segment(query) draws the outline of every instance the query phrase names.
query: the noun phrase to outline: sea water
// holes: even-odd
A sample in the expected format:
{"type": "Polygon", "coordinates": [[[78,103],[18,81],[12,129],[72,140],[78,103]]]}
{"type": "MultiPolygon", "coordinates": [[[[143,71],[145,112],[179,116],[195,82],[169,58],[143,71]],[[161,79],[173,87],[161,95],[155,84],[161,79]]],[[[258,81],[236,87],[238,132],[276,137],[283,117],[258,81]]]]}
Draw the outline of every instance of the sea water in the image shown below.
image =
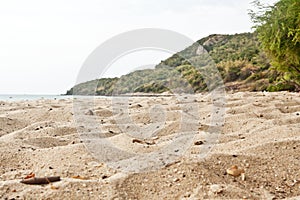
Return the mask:
{"type": "Polygon", "coordinates": [[[36,94],[34,95],[30,95],[24,94],[25,95],[20,94],[0,94],[0,101],[22,101],[41,100],[51,100],[70,99],[85,99],[104,98],[108,98],[106,99],[114,98],[118,98],[120,97],[102,96],[96,96],[90,95],[92,96],[74,95],[40,95],[36,94]]]}
{"type": "Polygon", "coordinates": [[[19,94],[0,94],[0,101],[22,101],[39,100],[46,99],[53,100],[73,98],[73,96],[65,95],[31,95],[23,94],[25,95],[19,94]]]}

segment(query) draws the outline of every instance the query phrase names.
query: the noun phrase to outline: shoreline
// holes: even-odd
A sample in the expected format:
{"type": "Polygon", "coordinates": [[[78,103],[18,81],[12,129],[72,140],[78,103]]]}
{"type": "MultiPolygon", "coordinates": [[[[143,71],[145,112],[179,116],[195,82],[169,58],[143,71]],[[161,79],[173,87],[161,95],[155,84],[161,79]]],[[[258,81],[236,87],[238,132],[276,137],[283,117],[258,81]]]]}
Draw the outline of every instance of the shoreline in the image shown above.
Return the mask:
{"type": "MultiPolygon", "coordinates": [[[[108,98],[129,97],[173,97],[180,96],[207,95],[211,92],[206,92],[202,93],[196,93],[192,94],[188,93],[173,94],[169,93],[168,94],[162,93],[129,93],[111,96],[112,95],[74,95],[62,94],[58,95],[46,94],[0,94],[0,101],[14,102],[21,101],[25,101],[46,100],[55,100],[66,99],[87,98],[108,98]]],[[[284,93],[292,93],[299,94],[299,92],[289,91],[270,92],[264,91],[225,91],[225,95],[229,94],[246,93],[262,93],[266,94],[277,93],[279,94],[284,93]]]]}

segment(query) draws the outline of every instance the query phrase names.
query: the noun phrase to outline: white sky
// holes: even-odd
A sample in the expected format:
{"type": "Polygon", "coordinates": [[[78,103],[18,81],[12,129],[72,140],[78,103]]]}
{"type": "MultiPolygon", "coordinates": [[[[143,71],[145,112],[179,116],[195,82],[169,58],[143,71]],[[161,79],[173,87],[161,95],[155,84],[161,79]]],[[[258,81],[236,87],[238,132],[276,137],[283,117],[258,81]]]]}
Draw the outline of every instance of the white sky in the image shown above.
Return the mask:
{"type": "MultiPolygon", "coordinates": [[[[251,23],[247,10],[251,8],[250,0],[117,0],[88,0],[84,1],[74,0],[54,0],[50,1],[32,0],[0,0],[0,94],[61,94],[73,86],[76,81],[78,71],[85,60],[92,51],[103,42],[120,33],[140,28],[160,28],[172,30],[185,35],[196,41],[205,36],[216,33],[238,33],[251,31],[251,23]]],[[[105,76],[118,76],[128,72],[140,66],[155,65],[170,55],[163,52],[145,51],[135,53],[119,60],[111,67],[105,76]]],[[[272,4],[278,0],[262,0],[262,2],[272,4]]]]}

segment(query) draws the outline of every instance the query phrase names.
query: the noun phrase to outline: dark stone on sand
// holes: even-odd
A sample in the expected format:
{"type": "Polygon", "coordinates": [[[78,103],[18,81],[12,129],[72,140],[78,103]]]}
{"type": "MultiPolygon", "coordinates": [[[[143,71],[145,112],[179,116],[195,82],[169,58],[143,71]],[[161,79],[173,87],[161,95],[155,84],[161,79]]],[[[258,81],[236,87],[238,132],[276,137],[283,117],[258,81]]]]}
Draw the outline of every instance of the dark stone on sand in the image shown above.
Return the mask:
{"type": "Polygon", "coordinates": [[[202,141],[198,141],[194,142],[194,145],[203,145],[205,143],[202,141]]]}
{"type": "Polygon", "coordinates": [[[88,110],[85,114],[86,115],[94,115],[93,111],[92,110],[88,110]]]}

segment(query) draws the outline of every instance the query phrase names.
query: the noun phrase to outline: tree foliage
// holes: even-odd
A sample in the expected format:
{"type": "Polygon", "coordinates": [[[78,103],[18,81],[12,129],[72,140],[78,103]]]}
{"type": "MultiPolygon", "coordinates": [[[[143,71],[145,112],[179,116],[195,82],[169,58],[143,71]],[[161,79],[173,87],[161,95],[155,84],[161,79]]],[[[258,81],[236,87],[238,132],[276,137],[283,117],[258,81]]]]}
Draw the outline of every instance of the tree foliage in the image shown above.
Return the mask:
{"type": "MultiPolygon", "coordinates": [[[[260,3],[259,0],[253,2],[257,10],[255,11],[250,11],[250,13],[252,20],[255,24],[254,28],[255,28],[263,49],[267,54],[271,60],[274,68],[282,73],[281,79],[296,88],[300,89],[300,0],[280,0],[272,6],[265,6],[260,3]]],[[[281,81],[280,85],[282,85],[281,81]]]]}

